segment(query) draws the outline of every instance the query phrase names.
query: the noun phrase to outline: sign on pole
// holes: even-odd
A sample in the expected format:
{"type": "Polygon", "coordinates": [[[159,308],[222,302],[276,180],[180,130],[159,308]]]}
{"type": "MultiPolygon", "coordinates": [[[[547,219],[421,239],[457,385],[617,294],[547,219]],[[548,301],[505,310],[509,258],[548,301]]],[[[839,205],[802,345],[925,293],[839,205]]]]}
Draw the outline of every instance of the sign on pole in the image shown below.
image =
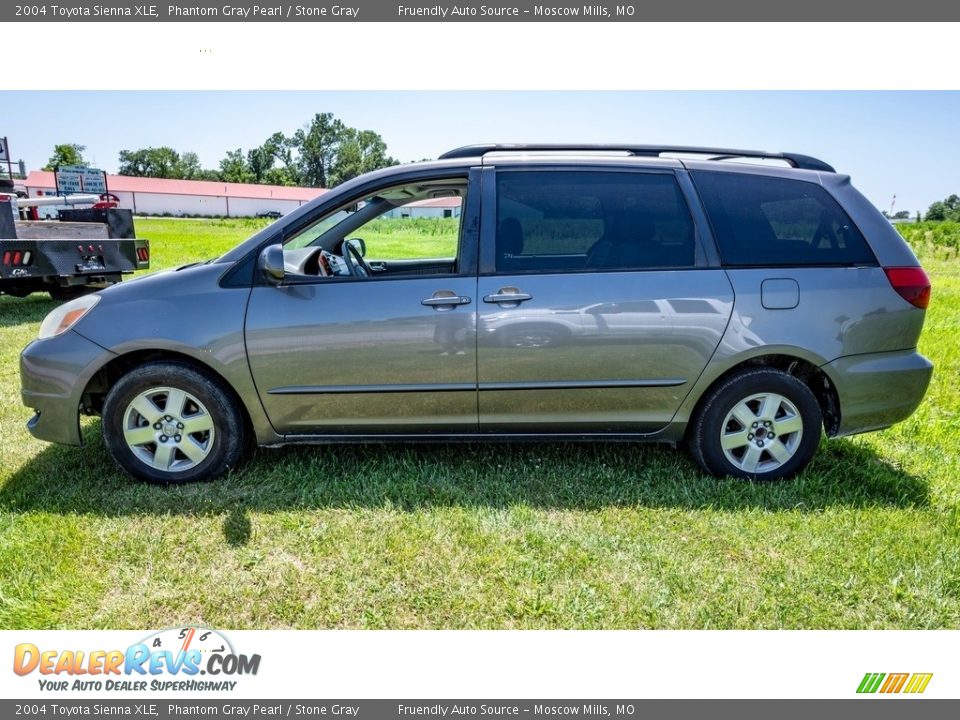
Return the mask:
{"type": "Polygon", "coordinates": [[[81,176],[78,172],[79,168],[69,167],[58,167],[55,172],[55,178],[57,194],[69,194],[82,192],[81,176]]]}
{"type": "Polygon", "coordinates": [[[55,175],[57,194],[88,193],[100,195],[107,193],[106,173],[102,170],[91,168],[75,166],[62,166],[57,168],[55,175]]]}
{"type": "Polygon", "coordinates": [[[6,137],[2,137],[0,140],[0,162],[6,163],[10,163],[10,155],[9,150],[8,141],[6,137]]]}
{"type": "Polygon", "coordinates": [[[101,195],[107,193],[106,173],[101,170],[90,168],[83,168],[81,174],[81,180],[83,192],[101,195]]]}

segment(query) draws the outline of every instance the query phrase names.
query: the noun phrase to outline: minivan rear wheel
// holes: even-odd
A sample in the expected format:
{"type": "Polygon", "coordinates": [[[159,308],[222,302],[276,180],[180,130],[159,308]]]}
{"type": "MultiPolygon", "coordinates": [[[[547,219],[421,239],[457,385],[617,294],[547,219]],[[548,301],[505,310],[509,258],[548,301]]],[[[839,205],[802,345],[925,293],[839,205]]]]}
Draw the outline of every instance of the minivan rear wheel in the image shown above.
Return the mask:
{"type": "Polygon", "coordinates": [[[133,477],[153,483],[168,484],[213,479],[240,462],[244,446],[245,432],[244,418],[234,398],[217,379],[186,364],[177,362],[152,362],[130,371],[115,384],[106,397],[103,408],[103,434],[106,446],[119,465],[133,477]]]}
{"type": "Polygon", "coordinates": [[[818,401],[808,386],[801,380],[785,372],[771,368],[751,368],[733,374],[713,389],[705,400],[690,432],[689,445],[692,456],[705,471],[716,476],[729,476],[759,480],[776,480],[789,477],[804,469],[816,452],[821,435],[822,415],[818,401]]]}

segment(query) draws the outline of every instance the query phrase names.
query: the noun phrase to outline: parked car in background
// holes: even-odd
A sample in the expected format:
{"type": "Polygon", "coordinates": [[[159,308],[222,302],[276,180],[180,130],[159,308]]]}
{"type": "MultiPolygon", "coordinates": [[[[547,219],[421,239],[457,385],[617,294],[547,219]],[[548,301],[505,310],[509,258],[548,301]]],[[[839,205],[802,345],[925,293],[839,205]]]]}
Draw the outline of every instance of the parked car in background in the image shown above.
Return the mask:
{"type": "Polygon", "coordinates": [[[51,313],[21,357],[22,401],[35,412],[28,426],[36,438],[80,445],[79,412],[101,416],[104,441],[116,460],[131,476],[159,483],[211,479],[237,464],[248,440],[267,446],[364,441],[497,439],[682,441],[706,473],[762,480],[790,477],[811,461],[824,432],[833,438],[886,427],[910,416],[925,394],[933,367],[916,349],[930,295],[929,281],[907,244],[842,173],[808,155],[723,149],[631,146],[486,146],[459,148],[434,161],[393,167],[354,179],[291,213],[217,259],[137,279],[64,305],[51,313]],[[407,227],[402,246],[382,238],[395,208],[438,197],[462,199],[461,212],[446,236],[407,227]]]}

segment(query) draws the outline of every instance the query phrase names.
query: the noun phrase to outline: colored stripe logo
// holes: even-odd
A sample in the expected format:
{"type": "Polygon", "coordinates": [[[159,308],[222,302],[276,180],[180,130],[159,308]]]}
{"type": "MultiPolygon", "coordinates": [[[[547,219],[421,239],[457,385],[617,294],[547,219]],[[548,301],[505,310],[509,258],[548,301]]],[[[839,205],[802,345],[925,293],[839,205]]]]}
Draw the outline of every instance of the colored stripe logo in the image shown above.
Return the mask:
{"type": "Polygon", "coordinates": [[[888,694],[894,694],[898,693],[913,694],[923,693],[933,677],[933,673],[866,673],[856,691],[859,694],[871,694],[875,693],[888,694]]]}

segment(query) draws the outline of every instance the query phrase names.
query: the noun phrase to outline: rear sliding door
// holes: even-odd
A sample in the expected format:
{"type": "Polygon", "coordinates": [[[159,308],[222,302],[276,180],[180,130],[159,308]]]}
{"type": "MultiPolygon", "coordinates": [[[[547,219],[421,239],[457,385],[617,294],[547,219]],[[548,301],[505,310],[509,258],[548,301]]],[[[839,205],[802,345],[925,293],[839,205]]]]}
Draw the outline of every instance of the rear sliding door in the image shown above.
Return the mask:
{"type": "Polygon", "coordinates": [[[583,170],[502,169],[485,174],[483,230],[485,265],[478,284],[477,352],[480,426],[482,433],[651,433],[666,426],[718,345],[732,307],[732,292],[724,272],[698,263],[696,228],[674,172],[609,169],[583,170]]]}

